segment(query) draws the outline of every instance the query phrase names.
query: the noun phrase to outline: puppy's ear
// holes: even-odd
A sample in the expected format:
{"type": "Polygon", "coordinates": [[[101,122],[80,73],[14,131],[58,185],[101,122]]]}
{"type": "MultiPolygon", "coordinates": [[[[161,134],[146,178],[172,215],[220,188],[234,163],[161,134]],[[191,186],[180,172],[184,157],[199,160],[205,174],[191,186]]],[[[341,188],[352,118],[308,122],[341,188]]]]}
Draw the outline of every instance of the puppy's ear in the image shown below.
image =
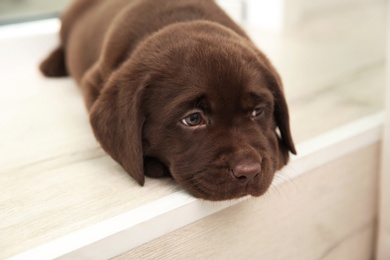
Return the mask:
{"type": "Polygon", "coordinates": [[[292,137],[290,128],[289,117],[288,107],[284,96],[280,89],[280,88],[274,92],[275,104],[275,110],[274,114],[276,122],[281,134],[283,143],[291,152],[292,153],[296,155],[297,154],[294,143],[292,137]]]}
{"type": "Polygon", "coordinates": [[[133,78],[120,75],[113,75],[103,88],[100,94],[90,109],[90,120],[94,133],[104,150],[114,158],[140,185],[144,184],[143,160],[142,137],[142,128],[144,121],[144,116],[141,110],[141,103],[146,82],[146,77],[133,78]]]}
{"type": "Polygon", "coordinates": [[[267,68],[260,71],[265,72],[267,78],[270,84],[269,86],[270,90],[273,94],[274,100],[275,101],[274,116],[276,124],[280,131],[282,144],[292,153],[296,155],[297,154],[294,143],[292,137],[290,127],[288,106],[283,92],[283,86],[282,81],[276,69],[275,68],[264,54],[251,44],[250,44],[257,55],[262,68],[267,68]]]}
{"type": "Polygon", "coordinates": [[[281,134],[282,140],[283,145],[287,147],[292,154],[297,154],[294,143],[292,137],[290,127],[289,113],[287,103],[283,92],[283,88],[281,79],[277,72],[273,69],[273,73],[272,85],[271,90],[273,94],[275,103],[274,113],[274,117],[278,128],[279,128],[281,134]]]}

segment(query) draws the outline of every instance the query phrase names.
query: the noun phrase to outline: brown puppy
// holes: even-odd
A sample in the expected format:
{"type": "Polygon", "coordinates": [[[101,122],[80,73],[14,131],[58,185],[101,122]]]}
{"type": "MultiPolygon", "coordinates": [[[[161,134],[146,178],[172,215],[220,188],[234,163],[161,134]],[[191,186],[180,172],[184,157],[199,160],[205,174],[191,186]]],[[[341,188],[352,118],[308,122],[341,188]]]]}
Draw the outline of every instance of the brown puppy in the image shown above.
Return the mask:
{"type": "Polygon", "coordinates": [[[288,108],[283,94],[281,80],[270,62],[253,44],[242,30],[211,0],[76,0],[62,17],[61,44],[40,66],[45,75],[53,77],[71,75],[81,86],[90,115],[91,124],[96,137],[106,151],[140,184],[144,185],[144,174],[154,177],[170,175],[192,195],[209,200],[222,200],[236,198],[246,195],[260,196],[269,188],[276,170],[282,168],[288,161],[290,151],[296,153],[290,132],[288,108]]]}

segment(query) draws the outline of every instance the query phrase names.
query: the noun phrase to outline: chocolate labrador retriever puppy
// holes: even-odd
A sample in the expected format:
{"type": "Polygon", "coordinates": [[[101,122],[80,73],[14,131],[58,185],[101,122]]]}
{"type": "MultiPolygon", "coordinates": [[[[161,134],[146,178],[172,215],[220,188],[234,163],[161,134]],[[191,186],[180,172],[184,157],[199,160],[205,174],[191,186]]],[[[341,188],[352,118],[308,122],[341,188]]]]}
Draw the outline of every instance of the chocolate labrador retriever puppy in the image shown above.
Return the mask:
{"type": "Polygon", "coordinates": [[[296,153],[290,132],[288,108],[283,93],[281,79],[265,55],[257,49],[243,30],[236,24],[211,0],[77,0],[63,15],[60,36],[60,44],[41,65],[40,69],[46,76],[53,77],[71,75],[81,87],[90,116],[90,120],[95,136],[102,146],[140,185],[144,185],[144,175],[155,177],[170,175],[192,195],[209,200],[223,200],[236,198],[246,195],[260,196],[267,191],[277,170],[282,168],[288,162],[289,152],[296,153]]]}

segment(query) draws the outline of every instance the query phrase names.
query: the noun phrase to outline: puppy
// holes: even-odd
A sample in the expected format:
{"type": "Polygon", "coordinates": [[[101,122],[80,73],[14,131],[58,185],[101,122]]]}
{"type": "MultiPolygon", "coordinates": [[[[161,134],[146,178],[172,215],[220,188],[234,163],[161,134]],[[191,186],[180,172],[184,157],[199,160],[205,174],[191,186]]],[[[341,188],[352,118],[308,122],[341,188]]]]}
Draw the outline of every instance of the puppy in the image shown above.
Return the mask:
{"type": "Polygon", "coordinates": [[[90,116],[90,122],[95,135],[104,150],[126,170],[140,185],[144,185],[145,175],[153,177],[171,176],[193,196],[208,200],[224,200],[238,198],[246,195],[259,196],[265,193],[271,184],[276,171],[288,163],[289,152],[296,153],[290,131],[288,110],[279,75],[264,54],[257,49],[243,30],[236,24],[211,0],[76,0],[63,15],[59,46],[42,62],[40,69],[47,77],[72,76],[81,87],[90,116]]]}

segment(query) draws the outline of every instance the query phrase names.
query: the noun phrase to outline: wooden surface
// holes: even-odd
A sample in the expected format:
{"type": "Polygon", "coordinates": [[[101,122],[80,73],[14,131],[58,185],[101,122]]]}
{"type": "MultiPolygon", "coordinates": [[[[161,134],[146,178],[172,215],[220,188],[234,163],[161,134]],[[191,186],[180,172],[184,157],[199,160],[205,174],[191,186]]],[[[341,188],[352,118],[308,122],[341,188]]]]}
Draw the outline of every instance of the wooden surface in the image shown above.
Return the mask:
{"type": "Polygon", "coordinates": [[[130,251],[113,259],[244,259],[314,259],[343,260],[347,259],[362,260],[372,259],[375,246],[376,202],[376,192],[378,184],[380,145],[374,145],[339,159],[327,165],[285,183],[271,190],[261,199],[252,199],[222,211],[165,236],[130,251]]]}
{"type": "MultiPolygon", "coordinates": [[[[147,180],[145,187],[141,188],[111,159],[101,149],[95,140],[89,126],[88,118],[80,93],[71,79],[48,80],[44,78],[37,72],[37,64],[56,43],[56,35],[40,34],[33,38],[17,37],[6,40],[0,34],[0,190],[0,258],[5,258],[32,248],[79,229],[93,224],[175,192],[180,188],[168,180],[147,180]]],[[[381,95],[384,83],[384,49],[383,36],[385,16],[381,5],[372,5],[372,7],[340,14],[327,20],[321,20],[299,31],[286,35],[271,35],[249,27],[249,32],[280,69],[289,99],[293,132],[297,143],[345,123],[380,110],[383,106],[381,95]]]]}
{"type": "Polygon", "coordinates": [[[175,192],[178,188],[169,179],[161,180],[147,179],[147,185],[142,188],[137,184],[109,157],[104,153],[95,140],[90,129],[88,117],[80,93],[71,79],[50,80],[43,78],[38,72],[36,67],[39,60],[54,42],[55,36],[37,39],[12,41],[0,41],[0,71],[2,71],[0,94],[0,133],[0,259],[5,258],[47,242],[78,229],[98,222],[175,192]],[[8,52],[15,47],[19,52],[8,52]]]}

